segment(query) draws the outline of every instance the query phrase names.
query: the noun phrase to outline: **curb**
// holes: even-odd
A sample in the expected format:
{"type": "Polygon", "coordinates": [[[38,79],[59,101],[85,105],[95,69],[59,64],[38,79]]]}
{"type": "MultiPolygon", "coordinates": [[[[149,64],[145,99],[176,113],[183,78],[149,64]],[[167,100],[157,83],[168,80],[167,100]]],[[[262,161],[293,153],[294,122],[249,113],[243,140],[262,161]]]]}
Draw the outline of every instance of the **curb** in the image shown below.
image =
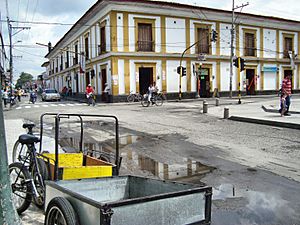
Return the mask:
{"type": "Polygon", "coordinates": [[[291,123],[287,122],[283,122],[273,121],[259,119],[249,118],[236,116],[232,116],[228,119],[230,120],[242,122],[252,123],[265,125],[279,127],[287,128],[296,129],[300,130],[300,124],[291,123]]]}
{"type": "MultiPolygon", "coordinates": [[[[262,106],[262,109],[266,112],[273,113],[277,113],[278,115],[279,111],[275,109],[270,109],[266,108],[263,104],[262,106]]],[[[300,114],[300,112],[296,111],[289,111],[290,114],[300,114]]]]}

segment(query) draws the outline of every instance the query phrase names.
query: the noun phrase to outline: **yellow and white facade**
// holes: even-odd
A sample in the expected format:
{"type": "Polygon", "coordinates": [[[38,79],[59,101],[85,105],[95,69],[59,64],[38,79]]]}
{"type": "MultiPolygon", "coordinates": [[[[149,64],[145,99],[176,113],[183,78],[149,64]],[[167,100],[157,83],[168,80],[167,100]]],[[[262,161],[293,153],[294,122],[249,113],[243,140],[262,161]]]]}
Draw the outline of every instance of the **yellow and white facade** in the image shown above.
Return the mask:
{"type": "MultiPolygon", "coordinates": [[[[180,82],[183,96],[195,96],[200,88],[207,88],[210,94],[217,88],[221,95],[229,92],[230,80],[230,52],[231,12],[227,11],[170,3],[141,0],[127,1],[107,0],[100,0],[87,11],[80,19],[61,39],[46,56],[50,60],[46,70],[49,75],[50,87],[60,90],[65,86],[71,86],[73,93],[83,94],[87,84],[91,83],[98,95],[102,94],[105,82],[109,85],[114,99],[118,100],[132,92],[140,92],[150,83],[155,81],[159,89],[170,95],[178,96],[180,82]],[[177,72],[182,53],[193,44],[199,41],[199,32],[202,28],[208,30],[210,35],[213,29],[219,34],[216,42],[209,41],[208,51],[205,55],[205,61],[199,61],[197,45],[187,50],[183,57],[182,66],[186,67],[186,76],[180,78],[177,72]],[[205,71],[201,79],[205,76],[206,83],[203,87],[196,73],[200,64],[205,71]],[[85,53],[85,73],[80,73],[79,64],[81,60],[81,52],[85,53]],[[141,29],[147,29],[149,41],[141,42],[141,29]],[[143,44],[148,47],[148,51],[142,51],[143,44]]],[[[241,13],[235,26],[234,51],[235,56],[244,58],[246,62],[245,70],[241,72],[235,67],[233,68],[232,89],[235,93],[241,83],[241,90],[248,94],[270,92],[278,90],[284,75],[289,73],[293,75],[292,84],[295,91],[300,90],[300,61],[295,56],[293,67],[290,59],[284,55],[287,49],[292,51],[294,56],[300,54],[300,22],[271,17],[253,15],[241,13]],[[249,44],[249,36],[251,40],[251,56],[246,52],[249,44]]]]}

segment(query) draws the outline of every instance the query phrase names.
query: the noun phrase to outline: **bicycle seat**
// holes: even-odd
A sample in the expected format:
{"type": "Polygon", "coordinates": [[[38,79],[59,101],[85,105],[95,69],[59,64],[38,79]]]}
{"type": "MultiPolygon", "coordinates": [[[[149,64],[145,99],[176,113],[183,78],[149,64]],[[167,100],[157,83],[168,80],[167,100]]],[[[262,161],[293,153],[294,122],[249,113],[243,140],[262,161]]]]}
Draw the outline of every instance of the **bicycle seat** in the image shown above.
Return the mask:
{"type": "Polygon", "coordinates": [[[39,138],[33,135],[27,134],[22,134],[24,135],[20,135],[19,138],[19,142],[22,144],[33,144],[39,142],[40,140],[39,138]]]}
{"type": "Polygon", "coordinates": [[[36,126],[35,125],[34,123],[24,123],[23,126],[24,129],[28,128],[31,129],[36,126]]]}

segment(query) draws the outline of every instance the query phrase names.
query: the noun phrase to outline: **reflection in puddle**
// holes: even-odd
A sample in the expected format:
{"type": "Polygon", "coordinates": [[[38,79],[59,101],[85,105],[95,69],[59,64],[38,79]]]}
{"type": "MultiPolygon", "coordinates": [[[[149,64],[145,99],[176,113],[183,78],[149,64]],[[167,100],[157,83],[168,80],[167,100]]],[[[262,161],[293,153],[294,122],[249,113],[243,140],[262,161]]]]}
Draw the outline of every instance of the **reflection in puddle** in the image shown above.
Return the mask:
{"type": "Polygon", "coordinates": [[[239,225],[259,225],[263,224],[270,225],[277,225],[288,224],[295,225],[299,223],[299,215],[295,211],[288,201],[284,200],[280,195],[275,193],[241,190],[237,190],[239,197],[233,197],[233,193],[232,191],[234,186],[231,184],[223,184],[213,190],[213,205],[219,210],[213,210],[213,217],[214,224],[221,225],[230,225],[234,224],[239,225]]]}
{"type": "MultiPolygon", "coordinates": [[[[139,169],[150,172],[152,174],[162,179],[174,179],[186,177],[190,177],[194,175],[202,174],[210,171],[210,168],[204,165],[199,162],[191,160],[192,159],[185,158],[181,164],[173,163],[175,164],[168,164],[160,162],[146,156],[141,155],[129,149],[126,154],[128,165],[126,166],[130,167],[132,165],[129,163],[135,163],[133,164],[138,165],[139,169]]],[[[124,156],[126,155],[121,155],[124,156]]]]}

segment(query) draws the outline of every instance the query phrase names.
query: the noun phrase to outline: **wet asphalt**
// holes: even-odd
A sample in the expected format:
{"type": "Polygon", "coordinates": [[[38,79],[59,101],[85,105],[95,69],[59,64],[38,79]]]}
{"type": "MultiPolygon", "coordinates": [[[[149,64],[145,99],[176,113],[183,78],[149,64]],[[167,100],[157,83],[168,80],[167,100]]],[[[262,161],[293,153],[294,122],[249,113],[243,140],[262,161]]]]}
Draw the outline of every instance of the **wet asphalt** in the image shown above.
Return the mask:
{"type": "MultiPolygon", "coordinates": [[[[16,120],[28,120],[38,124],[40,114],[44,112],[86,113],[109,114],[116,115],[120,122],[120,152],[122,160],[121,174],[130,174],[163,179],[169,179],[182,182],[189,182],[213,187],[212,224],[217,225],[254,225],[258,224],[279,225],[300,225],[300,172],[299,168],[300,150],[300,135],[298,130],[238,122],[226,120],[201,113],[201,102],[187,102],[183,103],[169,102],[160,107],[153,106],[148,108],[143,108],[139,104],[99,105],[93,108],[85,105],[81,105],[66,107],[59,105],[54,107],[26,108],[18,110],[14,109],[4,113],[7,124],[16,120]]],[[[114,153],[114,127],[111,121],[103,120],[97,122],[90,120],[84,123],[84,148],[102,150],[110,153],[114,153]]],[[[62,121],[60,145],[69,151],[78,149],[80,136],[78,135],[79,123],[72,121],[62,121]]],[[[21,217],[25,224],[43,224],[43,214],[33,206],[21,217]]],[[[50,119],[46,121],[47,127],[45,135],[53,138],[53,123],[50,119]]],[[[42,103],[50,105],[54,103],[42,103]]]]}

